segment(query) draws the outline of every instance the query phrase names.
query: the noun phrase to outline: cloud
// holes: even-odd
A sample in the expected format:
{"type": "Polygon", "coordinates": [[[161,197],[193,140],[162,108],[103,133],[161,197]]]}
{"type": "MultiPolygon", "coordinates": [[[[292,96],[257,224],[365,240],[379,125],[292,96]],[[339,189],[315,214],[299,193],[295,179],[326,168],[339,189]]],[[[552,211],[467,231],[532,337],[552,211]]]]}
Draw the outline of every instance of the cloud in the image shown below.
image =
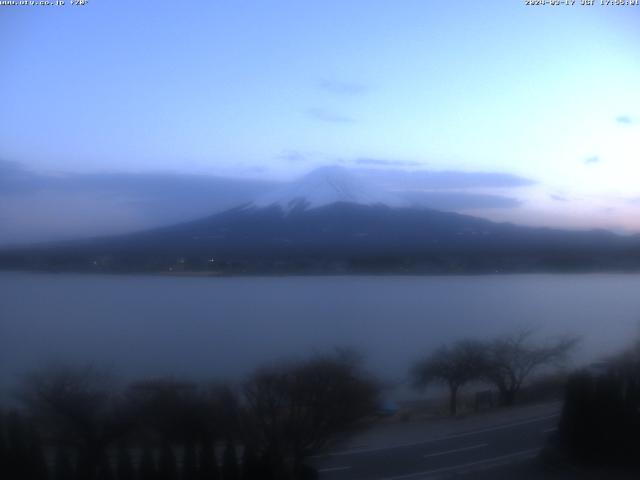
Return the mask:
{"type": "Polygon", "coordinates": [[[338,113],[319,108],[309,108],[306,112],[310,117],[316,120],[329,123],[346,124],[355,122],[355,120],[351,117],[338,113]]]}
{"type": "MultiPolygon", "coordinates": [[[[0,161],[0,217],[3,221],[0,230],[0,244],[54,240],[66,238],[121,233],[196,219],[245,203],[278,187],[280,183],[274,182],[210,176],[162,173],[111,173],[50,175],[34,172],[15,162],[0,161]]],[[[385,189],[407,197],[416,204],[442,210],[489,209],[502,209],[518,207],[518,199],[499,195],[486,195],[482,192],[454,192],[446,190],[480,187],[510,187],[532,184],[531,180],[504,173],[408,170],[397,168],[361,168],[353,171],[385,189]]],[[[282,153],[294,162],[309,156],[293,150],[282,153]]],[[[398,165],[402,161],[369,159],[371,165],[398,165]]],[[[250,164],[249,169],[257,172],[263,167],[250,164]]]]}
{"type": "Polygon", "coordinates": [[[485,188],[508,188],[535,185],[534,180],[512,174],[495,172],[434,171],[426,170],[409,171],[397,169],[383,169],[362,168],[354,170],[356,173],[375,183],[393,189],[401,188],[408,190],[418,190],[422,189],[435,190],[485,188]]]}
{"type": "MultiPolygon", "coordinates": [[[[275,182],[209,176],[160,173],[129,174],[124,173],[45,175],[33,172],[16,163],[0,161],[0,216],[3,220],[0,232],[0,244],[19,242],[45,241],[90,235],[118,233],[180,222],[201,217],[248,202],[280,185],[275,182]]],[[[264,167],[250,166],[252,172],[264,167]]]]}
{"type": "Polygon", "coordinates": [[[319,88],[330,93],[343,96],[355,96],[364,94],[368,90],[367,86],[357,83],[323,79],[319,84],[319,88]]]}
{"type": "Polygon", "coordinates": [[[295,150],[288,150],[290,151],[285,151],[276,157],[276,159],[283,160],[290,162],[304,162],[308,161],[308,157],[305,154],[295,150]]]}
{"type": "Polygon", "coordinates": [[[586,165],[593,165],[599,163],[601,160],[602,159],[598,156],[592,156],[587,158],[582,162],[586,165]]]}
{"type": "Polygon", "coordinates": [[[262,165],[250,165],[245,168],[245,171],[249,173],[256,173],[260,174],[268,172],[270,170],[269,167],[262,165]]]}
{"type": "Polygon", "coordinates": [[[13,174],[17,172],[21,172],[25,171],[24,167],[17,162],[9,161],[0,159],[0,173],[2,176],[9,175],[13,174]]]}
{"type": "MultiPolygon", "coordinates": [[[[161,198],[166,195],[169,199],[178,197],[182,199],[203,195],[231,194],[235,191],[255,187],[259,189],[274,182],[234,179],[213,176],[150,172],[146,173],[104,173],[48,175],[32,172],[15,163],[9,171],[6,162],[0,162],[0,196],[17,193],[29,193],[35,191],[71,192],[76,193],[88,192],[99,193],[104,196],[153,197],[161,198]],[[6,171],[15,172],[11,175],[5,175],[6,171]]],[[[263,171],[265,167],[256,165],[248,166],[249,171],[263,171]]]]}
{"type": "Polygon", "coordinates": [[[421,162],[415,161],[387,160],[383,159],[367,158],[357,158],[354,162],[358,164],[369,165],[392,166],[418,166],[425,165],[421,162]]]}
{"type": "Polygon", "coordinates": [[[409,200],[417,205],[445,211],[461,211],[479,209],[506,209],[519,207],[522,203],[519,199],[500,195],[451,192],[404,191],[406,192],[393,192],[398,195],[409,200]]]}
{"type": "Polygon", "coordinates": [[[567,202],[568,200],[565,196],[554,194],[550,194],[549,196],[552,200],[560,202],[567,202]]]}
{"type": "Polygon", "coordinates": [[[42,180],[40,176],[31,172],[19,163],[5,160],[0,160],[0,195],[7,193],[18,193],[28,191],[32,191],[38,188],[42,180]]]}
{"type": "Polygon", "coordinates": [[[636,119],[628,115],[621,115],[615,118],[617,123],[625,125],[631,125],[637,123],[636,119]]]}

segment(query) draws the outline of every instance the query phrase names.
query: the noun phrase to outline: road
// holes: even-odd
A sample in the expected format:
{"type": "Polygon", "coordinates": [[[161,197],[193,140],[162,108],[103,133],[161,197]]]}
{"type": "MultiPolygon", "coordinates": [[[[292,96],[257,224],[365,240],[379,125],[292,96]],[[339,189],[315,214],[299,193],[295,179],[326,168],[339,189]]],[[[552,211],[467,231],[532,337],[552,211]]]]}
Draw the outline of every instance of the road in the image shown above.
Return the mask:
{"type": "Polygon", "coordinates": [[[533,457],[538,454],[548,436],[556,427],[559,418],[558,405],[541,411],[530,411],[529,415],[507,418],[498,415],[487,418],[484,423],[475,422],[475,428],[463,431],[405,442],[392,443],[387,445],[363,446],[333,453],[316,459],[322,480],[423,480],[448,477],[457,474],[494,467],[533,457]]]}

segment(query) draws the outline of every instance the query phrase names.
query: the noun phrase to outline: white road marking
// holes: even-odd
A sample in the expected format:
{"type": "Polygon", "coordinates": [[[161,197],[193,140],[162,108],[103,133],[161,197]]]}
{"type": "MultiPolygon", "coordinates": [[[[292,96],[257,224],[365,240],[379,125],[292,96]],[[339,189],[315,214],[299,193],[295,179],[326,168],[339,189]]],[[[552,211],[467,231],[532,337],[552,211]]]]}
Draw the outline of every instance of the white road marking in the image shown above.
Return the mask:
{"type": "Polygon", "coordinates": [[[346,470],[351,469],[351,466],[340,466],[338,467],[331,467],[319,469],[318,470],[319,473],[324,473],[338,471],[342,471],[346,470]]]}
{"type": "Polygon", "coordinates": [[[487,442],[482,444],[471,446],[458,448],[445,451],[437,452],[429,454],[424,455],[425,458],[427,458],[445,455],[459,452],[471,450],[481,448],[488,446],[487,442]]]}
{"type": "Polygon", "coordinates": [[[560,413],[554,414],[527,420],[485,428],[473,431],[450,435],[438,438],[425,440],[382,447],[376,447],[365,449],[352,449],[343,451],[328,453],[329,454],[315,456],[315,458],[320,458],[334,456],[342,456],[356,454],[370,453],[374,452],[415,446],[452,439],[465,437],[488,432],[495,431],[547,420],[560,416],[560,413]]]}
{"type": "Polygon", "coordinates": [[[401,480],[415,478],[420,478],[424,480],[432,476],[449,472],[465,469],[476,466],[504,462],[513,458],[520,457],[526,458],[528,456],[532,456],[539,452],[540,448],[534,448],[496,457],[481,460],[457,465],[449,467],[445,467],[427,471],[419,472],[397,476],[390,477],[386,477],[380,480],[401,480]]]}

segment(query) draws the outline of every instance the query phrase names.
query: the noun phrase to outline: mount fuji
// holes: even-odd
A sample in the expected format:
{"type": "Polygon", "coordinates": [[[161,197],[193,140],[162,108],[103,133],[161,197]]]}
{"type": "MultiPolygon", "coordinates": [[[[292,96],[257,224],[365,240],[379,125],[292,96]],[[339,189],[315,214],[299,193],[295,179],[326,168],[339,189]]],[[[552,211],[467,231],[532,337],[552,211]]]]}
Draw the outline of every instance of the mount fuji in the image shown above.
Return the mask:
{"type": "Polygon", "coordinates": [[[367,183],[342,167],[323,167],[280,189],[244,205],[198,220],[132,234],[0,251],[0,268],[108,271],[200,272],[213,274],[332,273],[481,273],[488,272],[630,270],[640,270],[640,236],[624,237],[605,231],[571,231],[524,227],[415,206],[392,194],[367,183]]]}

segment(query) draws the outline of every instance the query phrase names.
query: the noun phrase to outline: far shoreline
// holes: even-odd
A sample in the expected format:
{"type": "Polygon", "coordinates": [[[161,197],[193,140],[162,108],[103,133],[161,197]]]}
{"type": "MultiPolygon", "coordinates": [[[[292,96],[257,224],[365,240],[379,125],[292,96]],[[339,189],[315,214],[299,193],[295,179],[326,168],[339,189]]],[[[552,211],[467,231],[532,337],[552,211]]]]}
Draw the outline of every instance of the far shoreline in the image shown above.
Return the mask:
{"type": "Polygon", "coordinates": [[[68,274],[94,276],[139,276],[169,278],[282,278],[353,277],[439,277],[491,277],[548,275],[571,276],[620,275],[640,275],[640,269],[574,270],[540,270],[506,271],[460,272],[404,272],[400,271],[344,272],[240,272],[166,271],[94,271],[82,269],[75,270],[33,269],[0,269],[0,274],[15,274],[64,275],[68,274]]]}

